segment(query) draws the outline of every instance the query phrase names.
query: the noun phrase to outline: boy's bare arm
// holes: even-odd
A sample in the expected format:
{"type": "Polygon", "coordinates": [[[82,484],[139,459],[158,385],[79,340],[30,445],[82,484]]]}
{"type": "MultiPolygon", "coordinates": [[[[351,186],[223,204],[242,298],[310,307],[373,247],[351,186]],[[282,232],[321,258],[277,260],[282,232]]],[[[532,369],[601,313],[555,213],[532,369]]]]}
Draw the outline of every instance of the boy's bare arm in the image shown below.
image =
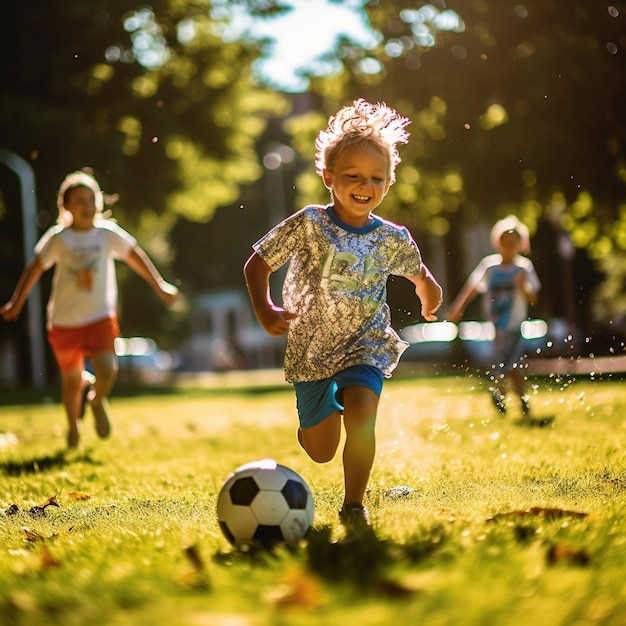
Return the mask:
{"type": "Polygon", "coordinates": [[[31,291],[43,274],[44,269],[38,257],[34,257],[24,269],[20,277],[10,300],[0,308],[0,314],[5,321],[12,321],[18,318],[31,291]]]}
{"type": "Polygon", "coordinates": [[[179,292],[178,288],[164,279],[154,264],[142,248],[136,245],[131,250],[124,260],[129,266],[136,273],[148,283],[165,304],[170,305],[176,300],[179,292]]]}
{"type": "Polygon", "coordinates": [[[525,271],[520,271],[516,277],[516,284],[518,288],[524,296],[530,306],[536,305],[538,300],[538,296],[537,292],[533,290],[528,280],[528,273],[525,271]]]}
{"type": "Polygon", "coordinates": [[[443,301],[443,291],[441,287],[435,279],[429,269],[423,263],[421,270],[418,274],[405,277],[415,284],[415,292],[421,302],[421,315],[428,321],[435,321],[438,319],[435,313],[440,307],[443,301]]]}
{"type": "Polygon", "coordinates": [[[459,322],[463,316],[466,308],[474,299],[478,295],[478,291],[470,285],[464,286],[448,309],[447,320],[453,322],[459,322]]]}
{"type": "Polygon", "coordinates": [[[268,334],[277,337],[287,332],[289,328],[289,320],[295,318],[295,314],[289,313],[274,304],[271,298],[269,283],[269,278],[272,273],[270,266],[257,254],[253,253],[247,261],[244,267],[244,273],[253,308],[257,318],[268,334]]]}

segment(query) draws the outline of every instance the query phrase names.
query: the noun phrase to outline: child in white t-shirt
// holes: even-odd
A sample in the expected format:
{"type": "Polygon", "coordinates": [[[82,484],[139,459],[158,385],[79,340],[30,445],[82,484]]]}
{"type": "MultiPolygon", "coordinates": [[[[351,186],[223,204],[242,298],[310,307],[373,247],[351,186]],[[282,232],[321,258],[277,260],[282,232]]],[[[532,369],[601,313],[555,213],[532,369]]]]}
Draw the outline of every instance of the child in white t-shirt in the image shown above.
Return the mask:
{"type": "Polygon", "coordinates": [[[177,297],[178,288],[164,280],[150,259],[132,236],[114,222],[103,218],[104,195],[96,179],[88,171],[77,171],[68,175],[61,184],[57,197],[59,223],[47,230],[35,246],[35,256],[23,271],[11,298],[0,310],[0,314],[7,322],[17,319],[32,289],[46,270],[55,267],[51,293],[47,307],[47,327],[48,339],[61,372],[62,398],[68,421],[67,445],[73,449],[79,443],[81,423],[86,401],[90,401],[98,435],[103,438],[110,434],[110,425],[107,400],[117,376],[117,359],[114,349],[114,339],[120,335],[117,317],[118,294],[115,267],[115,260],[123,261],[148,283],[166,304],[171,305],[177,297]],[[95,374],[95,380],[85,369],[85,357],[90,358],[95,374]]]}

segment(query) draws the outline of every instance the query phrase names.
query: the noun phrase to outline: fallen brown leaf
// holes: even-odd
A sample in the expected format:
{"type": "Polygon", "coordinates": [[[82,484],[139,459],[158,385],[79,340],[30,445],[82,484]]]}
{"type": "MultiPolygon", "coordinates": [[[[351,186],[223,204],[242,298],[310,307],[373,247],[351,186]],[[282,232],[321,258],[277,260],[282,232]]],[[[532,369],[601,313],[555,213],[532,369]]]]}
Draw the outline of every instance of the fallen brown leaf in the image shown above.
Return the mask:
{"type": "Polygon", "coordinates": [[[310,609],[318,607],[323,603],[322,595],[319,580],[309,572],[299,569],[294,568],[287,571],[283,577],[282,581],[271,589],[265,594],[265,599],[269,602],[281,607],[301,608],[310,609]]]}
{"type": "Polygon", "coordinates": [[[554,544],[549,546],[546,557],[548,564],[553,565],[563,562],[584,566],[588,565],[591,559],[586,551],[564,544],[554,544]]]}
{"type": "Polygon", "coordinates": [[[31,530],[23,526],[23,530],[25,534],[27,542],[28,541],[33,542],[40,541],[44,541],[44,537],[35,531],[31,531],[31,530]]]}
{"type": "Polygon", "coordinates": [[[60,506],[57,501],[57,496],[55,495],[46,500],[43,504],[40,505],[40,508],[44,509],[48,506],[53,506],[60,507],[60,506]]]}
{"type": "Polygon", "coordinates": [[[86,500],[90,499],[90,495],[80,492],[71,492],[67,494],[67,497],[76,500],[86,500]]]}
{"type": "Polygon", "coordinates": [[[54,567],[61,567],[61,562],[52,556],[46,547],[44,545],[42,553],[40,564],[40,569],[43,570],[54,567]]]}
{"type": "Polygon", "coordinates": [[[33,506],[29,509],[28,514],[32,517],[36,518],[40,517],[44,517],[46,513],[45,509],[49,506],[61,507],[58,503],[56,495],[51,497],[47,500],[40,506],[33,506]]]}

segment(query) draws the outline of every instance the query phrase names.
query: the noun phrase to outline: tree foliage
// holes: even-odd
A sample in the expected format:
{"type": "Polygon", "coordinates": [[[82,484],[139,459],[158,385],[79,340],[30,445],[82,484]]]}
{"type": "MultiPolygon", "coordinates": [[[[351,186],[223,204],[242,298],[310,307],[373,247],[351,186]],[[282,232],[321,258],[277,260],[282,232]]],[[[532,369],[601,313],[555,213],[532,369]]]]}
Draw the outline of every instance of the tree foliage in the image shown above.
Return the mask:
{"type": "Polygon", "coordinates": [[[176,215],[199,221],[208,220],[216,208],[236,201],[240,187],[258,180],[262,172],[256,156],[255,142],[264,129],[268,117],[287,112],[285,98],[257,85],[251,78],[250,64],[260,53],[258,46],[243,42],[225,43],[220,37],[220,21],[208,0],[153,0],[149,6],[130,0],[86,0],[50,4],[27,0],[9,5],[3,10],[2,65],[2,93],[0,97],[0,134],[4,146],[32,162],[38,181],[43,205],[53,209],[55,189],[66,172],[85,165],[93,167],[105,190],[120,194],[120,209],[133,224],[140,225],[142,215],[163,217],[158,227],[167,226],[176,215]]]}
{"type": "Polygon", "coordinates": [[[535,201],[545,206],[557,197],[570,206],[587,190],[598,204],[616,209],[626,196],[626,174],[623,147],[626,136],[626,109],[621,105],[626,88],[623,59],[626,42],[623,26],[626,8],[563,2],[532,0],[519,4],[495,2],[450,0],[416,8],[402,0],[371,2],[366,6],[372,26],[384,36],[379,48],[369,52],[344,45],[339,51],[348,75],[335,79],[343,84],[339,93],[330,92],[323,81],[313,83],[327,110],[335,110],[338,95],[344,99],[362,95],[392,103],[413,119],[411,144],[404,150],[405,162],[417,167],[418,192],[409,202],[420,218],[433,214],[424,205],[431,176],[439,180],[440,191],[456,194],[456,202],[441,207],[441,215],[474,205],[483,214],[498,215],[503,205],[535,201]]]}
{"type": "MultiPolygon", "coordinates": [[[[40,232],[56,219],[56,190],[66,173],[84,166],[92,167],[105,192],[118,199],[112,214],[135,235],[164,271],[173,254],[167,234],[180,218],[195,222],[209,222],[217,208],[235,203],[242,189],[263,175],[255,147],[270,118],[288,113],[288,99],[254,82],[250,66],[263,50],[257,41],[224,41],[221,35],[228,13],[220,0],[151,0],[148,4],[130,0],[69,0],[59,3],[24,0],[3,7],[0,43],[2,90],[0,94],[0,145],[31,163],[35,174],[39,207],[38,226],[40,232]]],[[[19,193],[13,172],[0,166],[0,258],[2,291],[7,299],[23,266],[19,193]]],[[[137,319],[145,320],[143,333],[160,332],[167,314],[149,315],[150,301],[126,283],[126,274],[122,272],[122,301],[137,319]]],[[[278,3],[240,0],[251,13],[261,16],[281,9],[278,3]]]]}
{"type": "Polygon", "coordinates": [[[383,35],[376,50],[362,50],[343,41],[338,50],[345,71],[329,79],[311,79],[322,109],[330,114],[351,99],[358,97],[386,101],[412,119],[410,144],[402,149],[403,162],[386,206],[391,217],[450,238],[458,237],[464,226],[480,221],[488,222],[514,211],[536,231],[542,221],[568,233],[575,246],[595,261],[626,252],[626,140],[625,3],[564,2],[559,0],[527,0],[517,3],[488,0],[437,0],[430,4],[391,0],[365,4],[372,27],[383,35]]]}

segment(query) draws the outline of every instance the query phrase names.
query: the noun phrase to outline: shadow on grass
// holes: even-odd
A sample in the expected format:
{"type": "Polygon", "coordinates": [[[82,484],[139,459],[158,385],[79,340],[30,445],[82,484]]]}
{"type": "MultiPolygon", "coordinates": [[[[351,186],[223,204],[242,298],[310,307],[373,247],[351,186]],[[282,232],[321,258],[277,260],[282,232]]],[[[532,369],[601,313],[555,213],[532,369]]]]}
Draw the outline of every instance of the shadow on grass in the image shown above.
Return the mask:
{"type": "Polygon", "coordinates": [[[93,459],[89,453],[80,454],[78,455],[72,451],[63,450],[53,454],[49,454],[29,459],[11,460],[0,463],[0,473],[9,476],[17,476],[25,474],[35,474],[50,470],[62,469],[68,465],[78,462],[94,465],[100,465],[101,463],[93,459]]]}
{"type": "Polygon", "coordinates": [[[304,541],[298,545],[278,544],[274,547],[247,546],[245,551],[236,550],[216,553],[213,557],[215,563],[230,566],[234,563],[241,562],[260,565],[281,557],[282,551],[293,553],[301,549],[305,551],[309,571],[324,580],[352,585],[360,593],[366,590],[390,597],[401,597],[412,594],[416,590],[390,572],[401,562],[408,564],[420,563],[441,549],[447,537],[443,529],[439,527],[432,528],[421,536],[414,536],[400,543],[378,537],[374,529],[370,527],[348,535],[338,542],[332,539],[332,526],[323,526],[311,529],[304,541]]]}
{"type": "Polygon", "coordinates": [[[529,428],[546,428],[554,425],[556,417],[555,415],[547,415],[539,417],[532,417],[518,420],[513,422],[518,426],[529,428]]]}

